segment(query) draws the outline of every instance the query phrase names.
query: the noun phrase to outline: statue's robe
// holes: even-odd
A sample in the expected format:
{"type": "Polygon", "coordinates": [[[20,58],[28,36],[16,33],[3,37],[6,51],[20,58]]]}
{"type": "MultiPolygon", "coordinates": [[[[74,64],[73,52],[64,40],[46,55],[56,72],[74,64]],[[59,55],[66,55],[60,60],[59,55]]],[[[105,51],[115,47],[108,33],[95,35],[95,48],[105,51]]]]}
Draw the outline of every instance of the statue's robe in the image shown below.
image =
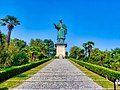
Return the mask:
{"type": "Polygon", "coordinates": [[[67,30],[65,25],[60,23],[56,26],[60,29],[58,29],[58,34],[57,38],[60,39],[66,40],[65,39],[65,35],[67,34],[67,30]]]}

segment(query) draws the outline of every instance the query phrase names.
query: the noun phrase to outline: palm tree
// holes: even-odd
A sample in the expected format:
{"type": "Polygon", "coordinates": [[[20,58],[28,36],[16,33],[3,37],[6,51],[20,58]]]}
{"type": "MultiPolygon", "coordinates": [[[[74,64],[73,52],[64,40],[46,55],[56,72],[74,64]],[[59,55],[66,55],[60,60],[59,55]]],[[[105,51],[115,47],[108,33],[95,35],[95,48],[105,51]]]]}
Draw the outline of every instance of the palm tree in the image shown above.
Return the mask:
{"type": "Polygon", "coordinates": [[[84,47],[85,51],[85,56],[87,53],[87,43],[83,43],[82,46],[84,47]]]}
{"type": "Polygon", "coordinates": [[[8,30],[7,41],[7,51],[10,44],[10,38],[12,29],[17,25],[20,25],[20,21],[18,21],[18,19],[16,17],[7,15],[4,19],[1,19],[2,23],[1,21],[1,24],[3,26],[7,25],[8,30]]]}
{"type": "Polygon", "coordinates": [[[87,42],[88,55],[88,59],[90,56],[91,52],[94,45],[94,42],[90,41],[87,42]]]}
{"type": "Polygon", "coordinates": [[[38,53],[38,48],[33,46],[32,45],[29,49],[29,53],[31,58],[31,62],[34,62],[38,53]]]}
{"type": "Polygon", "coordinates": [[[88,52],[88,59],[90,56],[91,52],[94,45],[94,42],[90,41],[87,42],[82,44],[83,48],[84,46],[85,51],[85,55],[87,55],[88,52]]]}

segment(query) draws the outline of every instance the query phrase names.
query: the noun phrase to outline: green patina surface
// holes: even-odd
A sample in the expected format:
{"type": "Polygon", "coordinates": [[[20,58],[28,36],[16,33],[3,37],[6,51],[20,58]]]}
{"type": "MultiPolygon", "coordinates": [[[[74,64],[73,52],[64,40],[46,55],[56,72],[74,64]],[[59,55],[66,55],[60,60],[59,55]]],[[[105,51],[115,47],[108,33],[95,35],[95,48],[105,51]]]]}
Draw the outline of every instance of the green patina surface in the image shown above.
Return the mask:
{"type": "Polygon", "coordinates": [[[57,37],[57,43],[64,43],[66,37],[65,37],[67,33],[67,28],[65,24],[63,24],[62,19],[60,19],[59,24],[55,25],[57,24],[54,24],[55,28],[58,30],[57,34],[58,32],[57,37]]]}

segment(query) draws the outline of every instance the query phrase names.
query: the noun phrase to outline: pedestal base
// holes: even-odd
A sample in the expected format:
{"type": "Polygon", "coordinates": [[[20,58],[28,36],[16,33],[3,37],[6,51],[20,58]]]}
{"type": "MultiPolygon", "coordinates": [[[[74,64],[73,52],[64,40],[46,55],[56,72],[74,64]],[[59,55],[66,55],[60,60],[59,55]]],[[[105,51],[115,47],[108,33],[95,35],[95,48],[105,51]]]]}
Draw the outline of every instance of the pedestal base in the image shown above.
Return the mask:
{"type": "Polygon", "coordinates": [[[64,58],[65,56],[65,49],[67,46],[67,44],[61,44],[57,43],[56,45],[55,43],[56,51],[56,56],[60,58],[64,58]]]}

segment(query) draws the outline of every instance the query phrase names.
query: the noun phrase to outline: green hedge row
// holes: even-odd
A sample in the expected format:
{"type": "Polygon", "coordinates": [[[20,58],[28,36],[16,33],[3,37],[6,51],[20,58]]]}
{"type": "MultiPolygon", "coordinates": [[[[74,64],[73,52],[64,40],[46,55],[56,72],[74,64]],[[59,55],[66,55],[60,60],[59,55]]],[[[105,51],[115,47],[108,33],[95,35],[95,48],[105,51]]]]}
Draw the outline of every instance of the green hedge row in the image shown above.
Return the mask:
{"type": "Polygon", "coordinates": [[[26,71],[39,65],[44,63],[45,62],[50,61],[48,60],[52,60],[50,58],[48,59],[46,59],[34,62],[29,63],[24,65],[11,67],[12,68],[7,68],[0,71],[0,82],[1,82],[16,75],[26,71]]]}
{"type": "Polygon", "coordinates": [[[80,65],[88,69],[89,70],[94,72],[104,77],[110,79],[108,80],[114,81],[115,79],[119,79],[120,81],[120,72],[112,70],[111,69],[100,66],[89,63],[78,60],[72,58],[69,60],[71,60],[80,65]]]}

